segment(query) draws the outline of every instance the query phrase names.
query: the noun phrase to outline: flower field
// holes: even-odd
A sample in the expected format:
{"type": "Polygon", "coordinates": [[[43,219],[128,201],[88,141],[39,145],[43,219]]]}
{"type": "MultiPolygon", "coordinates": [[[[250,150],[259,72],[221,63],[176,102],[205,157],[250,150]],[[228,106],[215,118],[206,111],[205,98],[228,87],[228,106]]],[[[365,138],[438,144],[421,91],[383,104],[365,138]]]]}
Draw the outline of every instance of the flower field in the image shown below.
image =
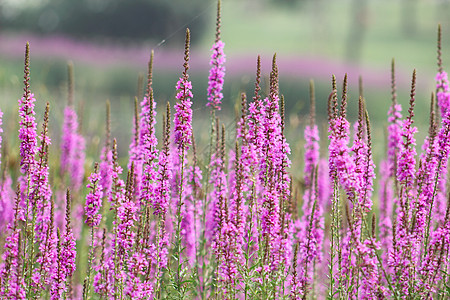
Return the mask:
{"type": "MultiPolygon", "coordinates": [[[[339,80],[332,76],[328,99],[315,99],[314,81],[310,81],[310,109],[303,135],[304,153],[291,153],[286,137],[285,101],[279,86],[278,58],[274,54],[268,84],[264,85],[260,56],[255,57],[255,89],[252,95],[240,94],[239,113],[235,128],[226,127],[218,117],[224,96],[222,92],[226,71],[225,43],[221,38],[220,0],[217,7],[216,35],[211,52],[207,94],[210,128],[192,128],[193,118],[199,118],[191,108],[195,100],[189,75],[190,49],[190,30],[186,29],[184,59],[173,103],[159,103],[153,92],[153,51],[150,57],[144,96],[136,98],[131,141],[119,141],[111,135],[110,103],[106,103],[106,123],[100,153],[92,165],[87,158],[93,156],[80,129],[79,115],[75,109],[73,65],[68,64],[68,96],[59,144],[52,144],[49,122],[51,113],[50,103],[46,104],[41,124],[37,124],[34,95],[30,83],[30,45],[26,42],[23,94],[19,102],[17,145],[2,143],[0,190],[0,299],[448,299],[450,295],[450,199],[447,181],[450,150],[450,87],[441,57],[441,26],[438,26],[436,91],[431,91],[428,134],[423,142],[416,143],[415,107],[416,71],[412,72],[409,107],[403,108],[397,101],[395,64],[392,60],[391,85],[392,105],[386,108],[388,124],[385,137],[373,136],[362,87],[360,91],[357,120],[351,123],[347,118],[349,86],[346,75],[338,89],[339,80]],[[316,124],[315,101],[328,102],[328,124],[316,124]],[[374,162],[374,143],[386,143],[382,161],[374,162]],[[209,132],[209,140],[198,146],[193,134],[196,130],[209,132]],[[300,178],[293,177],[290,169],[296,159],[303,168],[300,178]],[[20,152],[20,162],[13,163],[8,153],[20,152]],[[129,144],[128,155],[118,152],[118,145],[129,144]],[[157,123],[162,123],[162,133],[156,133],[157,123]],[[328,148],[320,147],[326,139],[328,148]]],[[[3,114],[0,110],[0,131],[3,137],[17,134],[2,127],[3,114]]]]}

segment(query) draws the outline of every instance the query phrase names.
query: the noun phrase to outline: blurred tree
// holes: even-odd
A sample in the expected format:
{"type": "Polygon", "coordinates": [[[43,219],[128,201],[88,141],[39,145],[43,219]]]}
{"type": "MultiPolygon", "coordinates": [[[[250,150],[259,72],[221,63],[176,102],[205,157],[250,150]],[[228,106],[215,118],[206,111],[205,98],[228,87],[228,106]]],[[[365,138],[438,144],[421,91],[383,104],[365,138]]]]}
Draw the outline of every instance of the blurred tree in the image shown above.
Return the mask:
{"type": "MultiPolygon", "coordinates": [[[[41,1],[41,5],[27,6],[20,7],[15,13],[10,13],[5,4],[0,4],[0,10],[1,14],[0,25],[3,29],[12,29],[27,30],[39,33],[58,33],[86,37],[102,37],[135,40],[151,39],[158,41],[168,38],[184,25],[188,23],[192,31],[196,33],[193,37],[194,41],[199,39],[206,26],[208,14],[203,13],[208,7],[203,0],[169,0],[78,0],[74,1],[64,0],[48,0],[41,1]]],[[[173,36],[168,42],[175,43],[184,41],[184,30],[180,30],[182,34],[173,36]]]]}
{"type": "Polygon", "coordinates": [[[302,4],[306,2],[308,0],[271,0],[272,4],[273,4],[277,6],[281,6],[279,5],[285,6],[289,8],[296,6],[299,4],[302,4]]]}

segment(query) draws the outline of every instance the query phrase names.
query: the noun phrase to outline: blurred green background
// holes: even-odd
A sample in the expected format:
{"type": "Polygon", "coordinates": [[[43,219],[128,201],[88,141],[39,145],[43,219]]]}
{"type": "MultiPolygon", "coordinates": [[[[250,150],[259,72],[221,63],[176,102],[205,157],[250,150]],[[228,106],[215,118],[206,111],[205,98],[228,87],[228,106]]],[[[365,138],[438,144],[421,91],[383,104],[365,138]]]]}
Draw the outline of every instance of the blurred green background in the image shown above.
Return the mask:
{"type": "MultiPolygon", "coordinates": [[[[122,155],[126,153],[131,134],[134,97],[140,94],[138,87],[139,74],[145,74],[151,48],[155,51],[154,86],[156,99],[161,111],[166,101],[174,102],[175,84],[182,71],[184,34],[186,26],[191,29],[192,41],[190,73],[194,88],[194,129],[198,138],[207,138],[209,131],[200,129],[209,121],[209,109],[205,107],[210,55],[209,49],[214,41],[216,2],[201,0],[132,0],[128,1],[114,0],[3,0],[0,5],[0,107],[5,112],[4,123],[13,128],[16,121],[17,100],[22,92],[23,52],[26,40],[31,42],[31,86],[38,100],[37,113],[41,113],[45,102],[50,101],[54,127],[52,131],[53,140],[58,140],[63,108],[67,98],[67,60],[73,60],[75,67],[75,98],[82,114],[83,131],[89,139],[88,144],[94,152],[102,142],[105,100],[109,99],[112,104],[113,135],[118,138],[122,155]]],[[[219,116],[231,130],[234,126],[234,119],[240,92],[252,94],[257,54],[261,54],[263,61],[263,75],[269,76],[272,53],[277,53],[281,78],[280,89],[286,100],[287,121],[290,126],[289,140],[294,151],[301,151],[302,134],[298,130],[306,123],[309,106],[309,78],[316,82],[317,110],[319,120],[324,122],[331,75],[336,74],[340,86],[344,73],[349,72],[350,88],[350,119],[356,120],[358,77],[363,77],[364,92],[376,137],[383,141],[383,129],[390,100],[390,66],[392,57],[396,60],[399,101],[407,111],[411,73],[415,67],[418,73],[416,120],[420,127],[419,138],[426,134],[430,93],[435,89],[437,25],[442,23],[444,70],[450,61],[450,1],[446,0],[222,0],[222,38],[227,56],[224,107],[219,116]]]]}

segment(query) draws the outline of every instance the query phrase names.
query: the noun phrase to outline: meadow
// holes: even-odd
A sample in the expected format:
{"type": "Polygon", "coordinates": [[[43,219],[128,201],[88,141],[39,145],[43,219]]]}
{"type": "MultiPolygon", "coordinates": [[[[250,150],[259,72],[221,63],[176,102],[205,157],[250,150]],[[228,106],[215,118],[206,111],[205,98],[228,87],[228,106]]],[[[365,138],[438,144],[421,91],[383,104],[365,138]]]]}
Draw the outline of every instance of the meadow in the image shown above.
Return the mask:
{"type": "Polygon", "coordinates": [[[166,103],[158,100],[154,81],[163,79],[154,71],[155,55],[151,52],[146,76],[140,79],[134,106],[116,107],[107,100],[101,114],[89,108],[99,103],[85,103],[84,109],[76,109],[74,64],[67,65],[67,98],[54,106],[33,94],[32,44],[26,42],[22,96],[18,102],[18,112],[0,113],[1,139],[0,216],[0,299],[447,299],[450,295],[450,198],[447,181],[450,150],[450,89],[442,53],[445,27],[438,26],[435,86],[429,91],[428,112],[416,107],[417,71],[412,69],[408,102],[399,99],[395,59],[391,63],[390,84],[384,87],[391,96],[385,111],[385,126],[371,124],[371,108],[381,103],[367,104],[362,78],[353,86],[346,73],[341,78],[331,75],[326,95],[317,94],[314,81],[308,81],[309,92],[308,111],[296,124],[290,117],[280,79],[279,54],[272,55],[268,77],[264,74],[263,65],[267,65],[259,55],[255,55],[252,92],[239,92],[229,98],[237,100],[234,116],[223,116],[226,67],[225,38],[222,34],[221,4],[218,0],[214,44],[211,48],[206,105],[202,110],[193,109],[196,96],[190,76],[191,32],[186,28],[183,58],[178,81],[172,82],[176,98],[166,103]],[[113,135],[116,127],[131,127],[131,138],[113,135]],[[61,129],[51,123],[55,114],[62,120],[61,129]],[[290,140],[303,148],[291,151],[290,140]],[[416,122],[417,114],[428,123],[416,122]],[[354,120],[348,116],[350,110],[355,112],[354,120]],[[357,101],[350,101],[351,90],[357,101]]]}

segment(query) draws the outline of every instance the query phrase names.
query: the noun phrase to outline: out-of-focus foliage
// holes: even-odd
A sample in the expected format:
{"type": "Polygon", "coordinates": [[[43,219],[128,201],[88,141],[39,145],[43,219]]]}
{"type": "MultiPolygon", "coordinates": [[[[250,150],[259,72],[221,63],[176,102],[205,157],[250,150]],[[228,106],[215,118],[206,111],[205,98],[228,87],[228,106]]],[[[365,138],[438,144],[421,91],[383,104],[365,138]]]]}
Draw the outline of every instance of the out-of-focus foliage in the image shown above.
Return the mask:
{"type": "MultiPolygon", "coordinates": [[[[201,13],[207,8],[203,0],[192,0],[188,3],[184,0],[130,0],[126,1],[120,0],[80,0],[74,1],[46,0],[34,5],[12,5],[7,2],[0,4],[0,26],[4,29],[15,29],[31,31],[39,33],[50,33],[67,34],[79,37],[96,37],[117,38],[131,40],[162,40],[167,38],[188,22],[191,30],[197,34],[193,36],[194,40],[199,39],[205,28],[207,14],[201,13]]],[[[169,41],[175,43],[183,42],[184,36],[181,32],[179,39],[177,35],[169,41]]]]}
{"type": "Polygon", "coordinates": [[[270,0],[270,4],[271,3],[276,6],[285,6],[289,8],[294,7],[297,5],[302,4],[308,0],[270,0]]]}

